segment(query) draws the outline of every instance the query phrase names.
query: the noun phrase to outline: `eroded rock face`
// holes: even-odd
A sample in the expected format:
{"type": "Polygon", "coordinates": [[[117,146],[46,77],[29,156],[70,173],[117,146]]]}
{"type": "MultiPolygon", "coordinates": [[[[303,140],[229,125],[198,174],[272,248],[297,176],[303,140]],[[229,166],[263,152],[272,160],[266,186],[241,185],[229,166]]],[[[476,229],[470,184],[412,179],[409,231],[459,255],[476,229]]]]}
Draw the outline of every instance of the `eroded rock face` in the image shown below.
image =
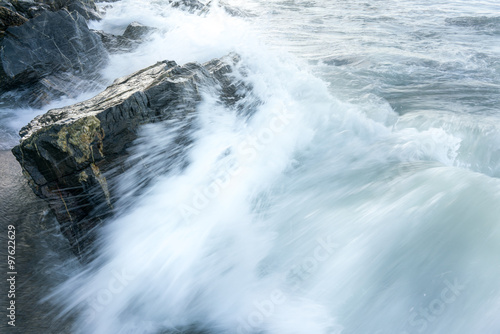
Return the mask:
{"type": "Polygon", "coordinates": [[[88,249],[93,239],[93,229],[100,223],[102,218],[111,215],[114,201],[113,194],[113,180],[105,178],[106,173],[120,166],[121,170],[126,170],[127,166],[122,163],[127,155],[127,149],[137,137],[138,129],[141,125],[165,120],[184,119],[193,113],[201,98],[200,90],[207,89],[215,90],[225,104],[235,104],[241,96],[236,93],[239,89],[229,76],[234,64],[239,61],[235,55],[203,64],[191,63],[181,66],[171,61],[163,61],[126,77],[118,79],[102,93],[91,99],[65,108],[52,110],[36,118],[20,132],[22,138],[19,146],[15,147],[13,151],[35,193],[46,200],[61,224],[63,233],[69,240],[75,252],[81,256],[88,249]]]}
{"type": "MultiPolygon", "coordinates": [[[[76,11],[83,17],[88,20],[98,20],[101,18],[99,14],[96,6],[93,0],[12,0],[8,1],[11,7],[10,9],[17,11],[21,15],[29,19],[33,18],[46,11],[58,11],[62,9],[66,9],[70,12],[76,11]]],[[[6,6],[1,3],[5,0],[0,0],[0,6],[6,6]]]]}
{"type": "Polygon", "coordinates": [[[47,11],[32,19],[20,26],[8,28],[2,42],[0,53],[0,92],[4,92],[14,89],[19,89],[17,99],[31,106],[40,106],[54,98],[66,95],[68,90],[74,90],[78,85],[78,80],[92,80],[97,77],[98,70],[104,66],[108,59],[108,55],[99,36],[88,28],[85,19],[76,12],[70,13],[64,9],[56,12],[47,11]]]}

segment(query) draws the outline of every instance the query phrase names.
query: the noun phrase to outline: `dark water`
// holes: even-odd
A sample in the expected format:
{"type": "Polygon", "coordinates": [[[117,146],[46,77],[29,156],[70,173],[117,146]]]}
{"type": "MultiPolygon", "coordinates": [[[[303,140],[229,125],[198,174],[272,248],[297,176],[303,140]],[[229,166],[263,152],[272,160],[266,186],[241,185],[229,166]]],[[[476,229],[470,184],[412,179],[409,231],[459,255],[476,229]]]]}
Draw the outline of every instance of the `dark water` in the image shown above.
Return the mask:
{"type": "Polygon", "coordinates": [[[41,303],[41,299],[46,295],[51,288],[65,279],[63,272],[59,267],[64,261],[71,267],[72,258],[67,241],[60,234],[57,223],[49,212],[46,203],[35,196],[27,184],[21,172],[21,168],[10,151],[0,151],[0,217],[0,267],[1,277],[0,292],[2,297],[0,306],[1,314],[0,332],[21,334],[30,333],[71,333],[69,321],[57,320],[49,304],[41,303]],[[16,252],[15,256],[16,276],[15,303],[16,309],[15,328],[7,324],[6,309],[10,300],[7,293],[9,289],[7,282],[7,233],[9,225],[15,226],[16,235],[16,252]]]}

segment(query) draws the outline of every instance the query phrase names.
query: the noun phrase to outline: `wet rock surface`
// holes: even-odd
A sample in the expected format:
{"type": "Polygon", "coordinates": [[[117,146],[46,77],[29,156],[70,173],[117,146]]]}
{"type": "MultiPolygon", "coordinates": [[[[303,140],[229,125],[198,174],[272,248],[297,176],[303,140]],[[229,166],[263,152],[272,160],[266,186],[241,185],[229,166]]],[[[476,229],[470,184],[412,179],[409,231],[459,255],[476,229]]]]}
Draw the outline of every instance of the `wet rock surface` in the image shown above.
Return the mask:
{"type": "Polygon", "coordinates": [[[170,5],[174,8],[178,8],[189,11],[189,12],[193,12],[204,9],[205,5],[199,1],[195,0],[169,0],[170,5]]]}
{"type": "Polygon", "coordinates": [[[144,25],[138,22],[133,22],[129,24],[122,35],[115,35],[101,31],[95,31],[95,33],[99,35],[104,45],[109,53],[116,53],[129,52],[137,47],[146,39],[148,35],[155,31],[155,28],[144,25]]]}
{"type": "MultiPolygon", "coordinates": [[[[169,3],[173,8],[177,8],[193,13],[200,14],[204,14],[208,12],[213,4],[213,1],[209,1],[204,4],[199,1],[195,0],[170,0],[169,3]]],[[[222,1],[218,1],[217,5],[225,10],[229,15],[236,16],[248,16],[248,14],[222,1]]]]}
{"type": "Polygon", "coordinates": [[[108,57],[107,52],[99,36],[89,29],[84,18],[76,12],[69,13],[66,9],[55,12],[47,11],[32,19],[20,26],[12,26],[7,29],[4,37],[1,41],[0,58],[0,92],[4,92],[0,99],[4,103],[34,106],[39,107],[58,97],[66,95],[85,81],[90,81],[99,79],[98,70],[106,64],[108,57]],[[13,94],[4,94],[13,90],[18,90],[13,94]]]}
{"type": "Polygon", "coordinates": [[[123,37],[134,40],[139,40],[154,30],[154,28],[149,27],[142,24],[138,22],[132,22],[132,23],[128,25],[124,33],[123,32],[123,37]]]}
{"type": "Polygon", "coordinates": [[[33,18],[40,14],[44,13],[46,11],[58,11],[64,9],[68,10],[70,12],[76,11],[83,17],[88,20],[99,20],[101,17],[93,0],[14,0],[8,1],[2,0],[0,2],[0,6],[4,6],[29,19],[33,18]]]}
{"type": "MultiPolygon", "coordinates": [[[[242,96],[237,93],[240,89],[230,76],[234,65],[240,60],[235,54],[227,57],[213,60],[204,64],[191,63],[181,66],[171,61],[163,61],[128,76],[118,79],[102,93],[89,100],[64,108],[52,110],[36,118],[20,132],[22,138],[19,146],[12,150],[33,190],[39,197],[46,199],[62,227],[62,232],[68,239],[75,253],[84,257],[94,239],[94,228],[113,212],[113,179],[108,177],[111,170],[125,171],[127,167],[124,161],[141,125],[168,120],[185,119],[194,113],[204,90],[215,90],[222,103],[234,106],[242,96]]],[[[187,145],[188,141],[181,137],[177,142],[181,145],[187,145]]]]}

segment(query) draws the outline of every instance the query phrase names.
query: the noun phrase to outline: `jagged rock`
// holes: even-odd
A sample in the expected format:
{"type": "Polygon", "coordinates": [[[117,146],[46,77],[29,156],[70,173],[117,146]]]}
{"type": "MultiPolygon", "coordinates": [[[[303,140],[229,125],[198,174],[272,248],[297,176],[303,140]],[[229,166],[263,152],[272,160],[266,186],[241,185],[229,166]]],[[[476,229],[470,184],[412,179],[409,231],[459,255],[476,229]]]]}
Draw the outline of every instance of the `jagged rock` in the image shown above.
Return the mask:
{"type": "Polygon", "coordinates": [[[14,0],[10,2],[14,9],[18,14],[23,16],[29,19],[34,17],[36,13],[40,13],[48,10],[52,10],[49,5],[42,3],[38,3],[32,0],[14,0]]]}
{"type": "MultiPolygon", "coordinates": [[[[217,90],[222,102],[233,105],[242,97],[235,92],[241,91],[228,75],[239,58],[234,55],[221,59],[217,59],[204,64],[191,63],[181,66],[172,61],[163,61],[126,77],[118,79],[102,93],[86,101],[65,108],[52,110],[36,118],[20,131],[21,138],[20,145],[12,149],[35,193],[48,201],[62,227],[62,231],[69,240],[75,252],[82,255],[93,239],[93,228],[99,224],[102,218],[111,214],[114,201],[113,190],[113,180],[108,173],[112,170],[128,168],[124,161],[129,148],[137,137],[140,125],[166,120],[183,119],[192,115],[201,99],[200,88],[217,90]]],[[[178,139],[179,146],[187,139],[178,139]]]]}
{"type": "Polygon", "coordinates": [[[12,5],[11,1],[5,0],[0,0],[0,6],[4,7],[10,10],[15,12],[16,10],[14,6],[12,5]]]}
{"type": "MultiPolygon", "coordinates": [[[[231,6],[225,2],[223,1],[219,1],[218,4],[219,7],[223,8],[226,12],[227,13],[232,16],[246,17],[250,16],[249,14],[235,7],[231,6]]],[[[206,4],[204,9],[201,13],[207,12],[212,4],[212,0],[206,4]]]]}
{"type": "Polygon", "coordinates": [[[193,12],[203,10],[205,7],[205,5],[199,1],[195,0],[169,0],[169,4],[174,8],[179,8],[190,12],[193,13],[193,12]]]}
{"type": "Polygon", "coordinates": [[[17,12],[27,18],[30,19],[46,11],[54,11],[59,9],[51,7],[50,4],[47,4],[40,1],[26,0],[15,0],[11,1],[17,12]]]}
{"type": "Polygon", "coordinates": [[[76,11],[86,19],[89,20],[100,20],[101,17],[93,0],[65,0],[61,1],[63,4],[62,8],[67,8],[69,12],[76,11]]]}
{"type": "Polygon", "coordinates": [[[27,22],[27,19],[8,8],[0,6],[0,32],[1,32],[5,31],[8,27],[13,26],[19,26],[27,22]]]}
{"type": "Polygon", "coordinates": [[[30,19],[47,11],[58,11],[62,9],[66,9],[71,12],[75,11],[88,20],[98,20],[101,18],[99,14],[96,6],[93,0],[13,0],[9,1],[18,13],[30,19]]]}
{"type": "Polygon", "coordinates": [[[95,31],[95,33],[100,37],[103,44],[108,52],[113,53],[131,52],[138,44],[137,42],[124,37],[121,35],[115,35],[98,30],[95,31]]]}
{"type": "MultiPolygon", "coordinates": [[[[108,56],[99,36],[88,29],[85,19],[76,12],[70,13],[64,9],[56,12],[47,11],[18,27],[9,27],[1,43],[0,56],[0,93],[14,89],[19,89],[18,101],[27,101],[29,105],[38,106],[64,94],[68,89],[68,82],[56,78],[65,75],[72,78],[71,82],[76,82],[76,79],[87,80],[92,80],[96,78],[98,70],[106,63],[108,56]]],[[[3,102],[5,97],[0,97],[3,102]]]]}
{"type": "Polygon", "coordinates": [[[230,5],[225,2],[221,1],[219,1],[219,5],[230,15],[232,16],[247,17],[252,16],[250,14],[230,5]]]}
{"type": "MultiPolygon", "coordinates": [[[[174,8],[178,8],[182,9],[191,13],[195,13],[199,15],[208,13],[212,5],[212,1],[209,1],[205,4],[204,4],[197,0],[169,0],[170,5],[174,8]]],[[[218,5],[226,11],[230,15],[235,16],[239,16],[244,17],[249,16],[248,14],[235,7],[229,5],[223,1],[219,1],[218,5]]]]}
{"type": "Polygon", "coordinates": [[[130,52],[139,45],[148,34],[155,30],[155,28],[143,25],[137,22],[132,22],[126,29],[122,35],[115,35],[101,31],[95,31],[101,38],[102,41],[107,50],[111,53],[130,52]]]}
{"type": "Polygon", "coordinates": [[[129,39],[134,40],[141,40],[144,36],[148,34],[154,30],[154,28],[147,26],[140,24],[142,23],[136,22],[132,22],[132,23],[128,25],[125,31],[122,36],[129,39]]]}

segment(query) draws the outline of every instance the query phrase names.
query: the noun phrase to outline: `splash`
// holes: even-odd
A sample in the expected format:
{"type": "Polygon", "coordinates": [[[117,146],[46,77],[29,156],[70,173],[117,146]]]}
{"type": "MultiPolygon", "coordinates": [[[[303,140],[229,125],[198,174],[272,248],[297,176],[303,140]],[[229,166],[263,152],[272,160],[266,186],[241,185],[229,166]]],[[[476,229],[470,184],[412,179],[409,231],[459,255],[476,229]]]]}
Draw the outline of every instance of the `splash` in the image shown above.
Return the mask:
{"type": "Polygon", "coordinates": [[[75,333],[173,333],[177,332],[302,334],[317,333],[455,333],[496,332],[500,327],[496,314],[500,297],[497,291],[498,267],[494,265],[500,250],[498,159],[499,124],[494,116],[477,119],[474,115],[433,110],[417,111],[400,115],[385,100],[370,98],[348,102],[333,95],[331,86],[315,76],[305,62],[277,48],[266,48],[250,19],[233,17],[214,7],[212,11],[201,16],[172,9],[161,2],[123,1],[109,9],[106,18],[95,26],[115,33],[132,21],[147,22],[158,29],[145,44],[132,53],[116,55],[105,72],[109,77],[122,75],[162,59],[200,62],[235,51],[241,55],[245,76],[236,77],[252,87],[252,99],[244,101],[244,112],[224,106],[207,90],[194,118],[144,127],[139,139],[135,142],[130,159],[138,164],[119,178],[118,213],[101,231],[98,260],[76,273],[50,297],[61,305],[61,315],[76,315],[75,333]],[[181,150],[174,141],[187,122],[196,124],[188,134],[192,143],[181,150]]]}

